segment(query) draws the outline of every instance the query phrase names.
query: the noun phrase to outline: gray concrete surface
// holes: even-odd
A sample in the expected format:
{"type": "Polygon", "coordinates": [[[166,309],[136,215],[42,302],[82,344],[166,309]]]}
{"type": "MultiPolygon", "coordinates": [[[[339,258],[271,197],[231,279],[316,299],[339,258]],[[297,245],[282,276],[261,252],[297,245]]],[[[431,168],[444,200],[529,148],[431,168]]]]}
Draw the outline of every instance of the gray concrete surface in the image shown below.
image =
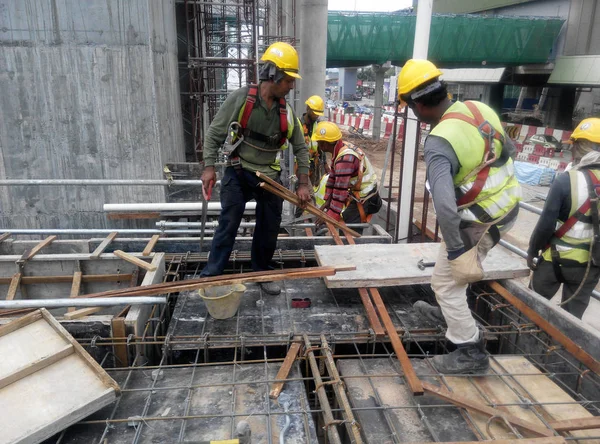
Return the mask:
{"type": "MultiPolygon", "coordinates": [[[[149,1],[143,0],[89,0],[82,2],[74,0],[22,1],[0,0],[0,110],[0,179],[52,178],[81,179],[162,179],[162,166],[167,162],[184,161],[183,135],[178,85],[174,0],[149,1]]],[[[132,224],[108,221],[101,209],[104,203],[165,201],[165,189],[160,187],[124,187],[20,187],[0,188],[0,227],[36,228],[41,227],[69,228],[119,226],[126,227],[132,224]]]]}

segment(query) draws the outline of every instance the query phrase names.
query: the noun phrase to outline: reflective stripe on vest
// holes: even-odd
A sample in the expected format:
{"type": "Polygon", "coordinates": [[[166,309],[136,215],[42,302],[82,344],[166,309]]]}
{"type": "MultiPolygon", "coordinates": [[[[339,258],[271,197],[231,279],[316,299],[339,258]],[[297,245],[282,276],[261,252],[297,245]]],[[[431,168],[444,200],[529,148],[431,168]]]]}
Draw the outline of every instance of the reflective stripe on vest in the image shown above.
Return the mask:
{"type": "MultiPolygon", "coordinates": [[[[560,238],[554,236],[551,240],[551,245],[555,245],[561,259],[572,260],[583,264],[588,262],[589,256],[589,248],[593,235],[593,226],[590,218],[591,210],[588,209],[585,213],[585,221],[578,219],[572,227],[560,238]]],[[[588,173],[578,170],[568,170],[571,188],[571,206],[569,218],[575,215],[578,211],[586,202],[589,196],[586,179],[583,175],[588,173]]],[[[542,255],[545,260],[551,261],[551,249],[547,248],[542,255]]],[[[590,170],[596,178],[600,178],[600,170],[590,170]]],[[[558,221],[556,227],[557,232],[564,223],[558,221]]]]}
{"type": "MultiPolygon", "coordinates": [[[[448,141],[454,150],[460,164],[460,168],[453,180],[458,196],[464,195],[474,186],[477,175],[472,174],[482,164],[485,148],[485,142],[477,127],[459,119],[451,118],[442,121],[431,130],[431,135],[443,138],[448,141]]],[[[508,159],[504,165],[489,168],[489,173],[480,192],[472,203],[476,204],[486,213],[490,220],[494,220],[503,216],[516,206],[521,198],[520,187],[514,173],[514,167],[512,159],[508,159]]],[[[483,117],[494,129],[498,133],[504,137],[505,134],[499,119],[495,112],[485,104],[478,102],[472,102],[481,113],[483,117]]],[[[480,220],[468,207],[472,204],[468,204],[463,207],[459,207],[459,214],[462,220],[474,222],[488,222],[480,220]]],[[[456,102],[447,110],[445,114],[453,113],[462,114],[472,118],[472,114],[464,103],[456,102]]],[[[501,156],[503,147],[499,140],[494,139],[492,147],[498,160],[501,156]]]]}
{"type": "Polygon", "coordinates": [[[359,182],[359,176],[355,176],[350,179],[350,190],[358,191],[361,198],[367,197],[375,188],[377,180],[377,176],[369,160],[361,149],[348,142],[343,142],[343,144],[339,151],[337,156],[334,161],[334,163],[343,156],[348,154],[357,157],[361,163],[359,167],[363,172],[362,177],[362,181],[359,182]]]}

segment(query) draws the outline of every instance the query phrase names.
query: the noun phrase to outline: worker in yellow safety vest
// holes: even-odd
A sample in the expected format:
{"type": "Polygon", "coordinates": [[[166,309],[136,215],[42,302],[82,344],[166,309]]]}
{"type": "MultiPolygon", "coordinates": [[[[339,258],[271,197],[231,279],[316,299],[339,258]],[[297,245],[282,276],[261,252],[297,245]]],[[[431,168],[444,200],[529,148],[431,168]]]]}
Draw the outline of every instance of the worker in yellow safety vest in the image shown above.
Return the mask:
{"type": "Polygon", "coordinates": [[[528,252],[528,265],[533,271],[531,283],[532,289],[548,299],[552,298],[563,284],[561,304],[566,311],[581,319],[588,305],[592,293],[600,279],[600,246],[597,242],[600,238],[598,216],[598,196],[600,184],[600,118],[590,118],[582,121],[571,135],[574,168],[557,176],[551,186],[541,215],[531,237],[528,252]]]}
{"type": "Polygon", "coordinates": [[[498,116],[489,106],[477,101],[453,102],[449,99],[446,84],[440,78],[441,72],[431,61],[412,59],[405,64],[398,77],[398,98],[407,104],[420,121],[431,124],[433,128],[425,141],[424,154],[428,178],[436,212],[443,238],[430,282],[440,307],[419,300],[414,307],[419,314],[447,326],[446,337],[458,347],[450,354],[434,356],[432,363],[440,373],[456,374],[485,372],[490,364],[485,347],[483,333],[477,325],[468,306],[466,292],[468,285],[484,278],[481,263],[490,249],[499,241],[500,235],[512,226],[517,216],[520,197],[520,187],[514,174],[513,160],[516,150],[505,134],[498,116]]]}
{"type": "Polygon", "coordinates": [[[319,122],[327,120],[324,116],[324,101],[319,95],[313,95],[306,100],[306,111],[301,118],[301,122],[303,127],[305,142],[308,148],[310,164],[309,175],[313,186],[317,186],[320,182],[322,176],[327,173],[329,169],[325,155],[319,150],[317,142],[314,138],[314,130],[319,122]]]}
{"type": "MultiPolygon", "coordinates": [[[[326,184],[321,209],[336,220],[343,219],[346,224],[369,222],[373,214],[377,213],[383,204],[377,189],[377,176],[370,162],[365,154],[360,148],[342,140],[342,133],[335,123],[323,121],[318,123],[313,137],[317,141],[319,149],[326,153],[331,153],[333,162],[326,184]]],[[[358,228],[357,232],[361,233],[363,229],[358,228]]]]}

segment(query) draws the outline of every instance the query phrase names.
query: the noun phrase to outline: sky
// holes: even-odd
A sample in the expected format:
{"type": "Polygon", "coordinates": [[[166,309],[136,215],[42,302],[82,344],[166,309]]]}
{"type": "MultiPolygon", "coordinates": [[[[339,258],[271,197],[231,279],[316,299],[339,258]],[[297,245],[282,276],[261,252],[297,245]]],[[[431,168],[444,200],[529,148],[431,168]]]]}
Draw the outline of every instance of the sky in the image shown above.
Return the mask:
{"type": "Polygon", "coordinates": [[[412,0],[328,0],[328,9],[331,11],[339,10],[348,11],[373,12],[388,12],[406,8],[412,6],[413,2],[412,0]]]}

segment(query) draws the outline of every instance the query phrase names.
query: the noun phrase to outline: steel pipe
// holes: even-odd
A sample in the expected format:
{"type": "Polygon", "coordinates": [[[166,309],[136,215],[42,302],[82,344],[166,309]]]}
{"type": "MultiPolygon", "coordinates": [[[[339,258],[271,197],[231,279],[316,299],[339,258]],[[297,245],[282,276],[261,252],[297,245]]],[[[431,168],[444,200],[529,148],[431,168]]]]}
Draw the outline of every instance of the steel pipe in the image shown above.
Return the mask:
{"type": "MultiPolygon", "coordinates": [[[[191,228],[202,227],[202,222],[176,222],[166,221],[162,221],[156,222],[156,226],[160,228],[166,227],[179,228],[187,227],[191,228]]],[[[292,223],[288,224],[284,222],[280,227],[291,228],[315,228],[315,223],[298,223],[296,224],[292,223]]],[[[369,223],[359,223],[357,224],[345,224],[349,227],[354,228],[356,227],[361,228],[367,228],[371,226],[369,223]]],[[[256,224],[255,222],[242,222],[239,228],[255,228],[256,224]]],[[[218,227],[218,221],[206,222],[206,227],[218,227]]]]}
{"type": "Polygon", "coordinates": [[[523,201],[519,202],[519,206],[524,209],[539,215],[541,215],[542,211],[543,210],[539,208],[525,202],[521,202],[523,201]]]}
{"type": "Polygon", "coordinates": [[[129,305],[141,305],[166,304],[166,296],[140,296],[138,297],[93,298],[69,298],[47,299],[38,299],[6,300],[0,300],[0,309],[14,309],[37,308],[50,308],[73,307],[95,307],[106,306],[129,305]]]}
{"type": "MultiPolygon", "coordinates": [[[[128,179],[124,180],[120,179],[21,179],[10,179],[8,180],[0,180],[0,186],[62,186],[67,185],[100,186],[128,185],[131,186],[169,186],[173,185],[180,186],[202,186],[202,180],[183,180],[149,179],[128,179]]],[[[221,181],[217,181],[219,186],[221,181]]]]}
{"type": "MultiPolygon", "coordinates": [[[[123,213],[130,212],[146,212],[169,211],[201,211],[203,207],[203,202],[197,202],[165,203],[160,203],[126,203],[104,204],[103,210],[107,212],[119,212],[123,213]]],[[[220,202],[208,202],[208,211],[216,212],[220,212],[222,207],[220,202]]],[[[256,202],[248,202],[246,204],[245,211],[253,212],[256,208],[256,202]]]]}
{"type": "Polygon", "coordinates": [[[144,234],[153,235],[157,234],[182,235],[201,234],[201,230],[171,230],[149,229],[10,229],[0,229],[1,233],[10,233],[16,235],[41,235],[45,234],[64,235],[107,235],[115,231],[120,234],[144,234]]]}

